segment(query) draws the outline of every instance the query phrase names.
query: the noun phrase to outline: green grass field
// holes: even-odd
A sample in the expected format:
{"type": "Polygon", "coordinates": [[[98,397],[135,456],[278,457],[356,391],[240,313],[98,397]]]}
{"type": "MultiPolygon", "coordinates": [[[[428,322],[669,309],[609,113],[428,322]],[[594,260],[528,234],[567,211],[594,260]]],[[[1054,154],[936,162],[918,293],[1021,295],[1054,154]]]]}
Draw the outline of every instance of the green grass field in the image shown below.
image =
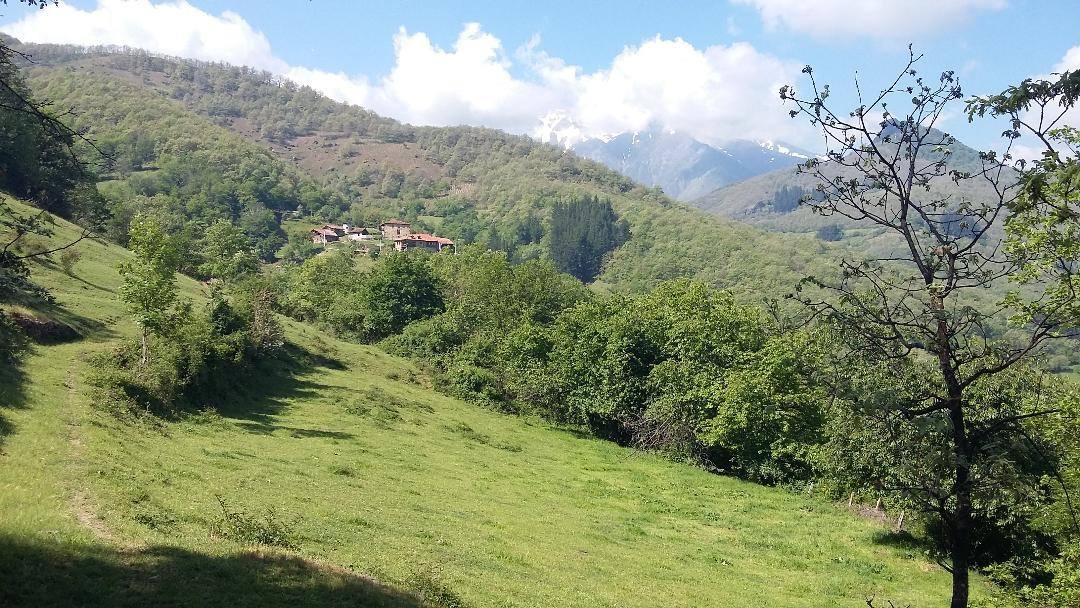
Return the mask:
{"type": "MultiPolygon", "coordinates": [[[[135,331],[115,297],[117,263],[127,252],[101,243],[84,243],[74,279],[49,264],[35,266],[35,279],[56,293],[59,305],[49,313],[79,327],[84,340],[37,348],[18,370],[4,370],[0,434],[0,606],[30,606],[635,606],[863,606],[870,595],[920,607],[945,605],[949,586],[947,574],[928,563],[918,548],[893,546],[885,529],[829,503],[716,475],[532,420],[507,416],[435,394],[412,364],[371,347],[341,342],[309,326],[285,322],[292,355],[237,380],[235,390],[182,419],[162,422],[122,421],[96,408],[84,383],[88,355],[135,331]],[[221,498],[231,511],[263,519],[271,508],[292,548],[274,548],[233,541],[220,534],[221,498]]],[[[184,278],[182,288],[187,297],[200,298],[200,285],[184,278]]]]}

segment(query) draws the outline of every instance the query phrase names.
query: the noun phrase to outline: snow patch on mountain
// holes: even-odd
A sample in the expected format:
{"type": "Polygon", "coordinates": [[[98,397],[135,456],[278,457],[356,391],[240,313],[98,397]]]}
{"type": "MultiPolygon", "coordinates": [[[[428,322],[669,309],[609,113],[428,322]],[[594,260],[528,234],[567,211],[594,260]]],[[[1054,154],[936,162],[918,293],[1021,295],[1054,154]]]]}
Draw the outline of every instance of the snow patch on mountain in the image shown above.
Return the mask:
{"type": "Polygon", "coordinates": [[[543,130],[548,142],[571,149],[580,155],[601,163],[637,181],[650,186],[659,186],[669,195],[682,200],[692,200],[726,185],[780,168],[798,164],[809,158],[809,154],[790,145],[769,141],[736,140],[713,146],[700,141],[687,134],[668,129],[654,128],[602,137],[582,137],[568,116],[559,116],[558,120],[546,122],[543,130]]]}

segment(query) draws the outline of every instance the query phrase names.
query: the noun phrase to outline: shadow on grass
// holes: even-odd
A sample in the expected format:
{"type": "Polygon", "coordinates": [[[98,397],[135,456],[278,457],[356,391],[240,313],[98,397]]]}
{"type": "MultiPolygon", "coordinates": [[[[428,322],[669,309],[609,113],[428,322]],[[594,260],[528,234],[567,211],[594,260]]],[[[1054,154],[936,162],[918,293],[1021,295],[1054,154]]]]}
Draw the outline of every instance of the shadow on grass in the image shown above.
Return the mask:
{"type": "Polygon", "coordinates": [[[348,570],[321,567],[294,556],[276,553],[246,552],[223,555],[207,555],[176,547],[153,546],[121,551],[106,546],[59,543],[51,541],[31,542],[0,535],[0,606],[11,607],[75,606],[96,607],[158,606],[303,608],[308,607],[359,607],[418,608],[424,604],[417,596],[360,576],[348,570]]]}
{"type": "Polygon", "coordinates": [[[254,363],[234,373],[223,373],[209,390],[202,390],[192,403],[212,406],[221,416],[252,421],[249,425],[251,431],[269,434],[278,428],[294,432],[295,436],[315,436],[338,437],[337,433],[312,429],[302,429],[273,425],[271,417],[282,412],[292,400],[316,397],[326,386],[303,378],[320,369],[340,370],[346,367],[341,361],[310,352],[294,344],[288,343],[277,356],[254,363]]]}
{"type": "Polygon", "coordinates": [[[936,548],[931,540],[927,538],[914,535],[907,531],[894,531],[880,530],[874,532],[872,536],[872,542],[877,545],[886,546],[897,550],[920,553],[935,550],[936,548]]]}
{"type": "Polygon", "coordinates": [[[66,342],[84,338],[109,339],[116,337],[116,333],[107,325],[100,320],[84,316],[76,313],[54,301],[33,297],[15,298],[11,303],[19,305],[31,310],[37,315],[50,321],[60,327],[66,328],[72,332],[72,336],[57,336],[57,339],[52,339],[47,335],[42,339],[33,338],[39,343],[46,344],[66,342]]]}
{"type": "Polygon", "coordinates": [[[242,422],[237,425],[249,432],[264,435],[271,435],[276,431],[284,431],[291,436],[295,438],[317,438],[350,439],[355,437],[353,434],[345,432],[329,431],[314,429],[310,429],[287,426],[254,421],[242,422]]]}
{"type": "Polygon", "coordinates": [[[6,436],[12,433],[15,425],[5,416],[5,410],[25,407],[27,397],[25,390],[26,378],[19,359],[5,360],[0,357],[0,447],[2,447],[6,436]]]}

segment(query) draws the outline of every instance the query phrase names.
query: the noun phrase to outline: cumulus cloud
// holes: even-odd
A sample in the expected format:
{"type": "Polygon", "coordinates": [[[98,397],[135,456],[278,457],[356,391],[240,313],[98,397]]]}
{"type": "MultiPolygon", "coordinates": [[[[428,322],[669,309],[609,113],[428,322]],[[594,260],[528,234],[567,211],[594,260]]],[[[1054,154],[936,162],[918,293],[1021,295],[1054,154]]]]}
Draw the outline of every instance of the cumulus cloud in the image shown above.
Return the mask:
{"type": "Polygon", "coordinates": [[[474,22],[465,25],[451,48],[440,48],[424,33],[400,29],[393,38],[396,62],[386,74],[377,77],[330,72],[310,66],[292,66],[274,55],[269,40],[234,12],[212,15],[181,0],[154,3],[149,0],[100,0],[94,9],[84,11],[66,4],[35,13],[2,29],[17,38],[34,42],[125,45],[176,56],[233,63],[269,70],[344,102],[357,104],[409,123],[439,125],[470,124],[494,127],[547,139],[553,130],[572,139],[656,127],[682,131],[713,144],[736,138],[805,140],[781,108],[777,93],[780,85],[795,81],[800,66],[760,52],[747,43],[697,48],[682,39],[653,38],[623,49],[605,68],[590,72],[541,50],[538,36],[510,54],[499,39],[474,22]]]}
{"type": "Polygon", "coordinates": [[[748,5],[758,10],[767,27],[782,27],[819,38],[839,36],[857,36],[893,39],[906,39],[943,30],[967,21],[980,10],[1000,10],[1006,6],[1006,0],[813,0],[730,0],[737,4],[748,5]]]}
{"type": "Polygon", "coordinates": [[[277,72],[287,68],[284,62],[274,57],[269,41],[262,33],[255,30],[240,16],[230,11],[214,16],[194,7],[183,0],[154,4],[147,0],[100,0],[95,10],[83,11],[65,2],[41,11],[33,11],[25,18],[2,28],[4,32],[22,40],[43,43],[71,44],[91,46],[104,44],[136,47],[168,55],[211,61],[223,61],[277,72]]]}
{"type": "Polygon", "coordinates": [[[1072,70],[1076,70],[1080,69],[1080,45],[1072,47],[1068,50],[1060,61],[1054,66],[1053,71],[1056,73],[1072,70]]]}
{"type": "Polygon", "coordinates": [[[780,103],[777,92],[782,84],[794,82],[801,66],[756,51],[750,44],[715,45],[700,50],[678,37],[671,40],[655,37],[637,46],[624,48],[613,60],[609,68],[587,73],[558,59],[539,54],[532,59],[532,67],[548,87],[562,93],[560,110],[566,112],[588,133],[615,133],[628,130],[639,130],[655,125],[692,134],[706,142],[717,143],[736,138],[763,139],[773,138],[792,139],[797,137],[780,103]]]}

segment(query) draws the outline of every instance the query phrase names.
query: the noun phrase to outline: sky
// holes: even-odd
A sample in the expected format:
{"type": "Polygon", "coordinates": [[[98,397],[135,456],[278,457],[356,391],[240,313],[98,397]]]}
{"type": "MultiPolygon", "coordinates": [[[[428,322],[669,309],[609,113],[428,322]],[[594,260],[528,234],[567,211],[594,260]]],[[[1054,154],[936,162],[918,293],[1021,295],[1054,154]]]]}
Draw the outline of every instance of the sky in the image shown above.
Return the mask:
{"type": "MultiPolygon", "coordinates": [[[[365,0],[64,0],[41,11],[11,0],[0,6],[0,30],[28,42],[126,45],[169,55],[247,65],[280,74],[332,97],[412,124],[487,126],[547,139],[554,130],[567,142],[650,128],[682,131],[715,146],[733,139],[780,141],[815,150],[817,140],[808,125],[788,117],[777,93],[782,84],[806,85],[800,70],[809,63],[820,80],[831,83],[835,102],[854,107],[853,82],[856,73],[864,89],[882,86],[903,67],[911,43],[924,57],[919,71],[934,77],[943,70],[956,70],[966,94],[993,93],[1027,78],[1080,67],[1080,0],[715,0],[711,2],[547,1],[369,2],[365,0]]],[[[994,145],[1004,126],[986,121],[970,125],[958,107],[943,126],[971,145],[982,148],[994,145]]]]}

